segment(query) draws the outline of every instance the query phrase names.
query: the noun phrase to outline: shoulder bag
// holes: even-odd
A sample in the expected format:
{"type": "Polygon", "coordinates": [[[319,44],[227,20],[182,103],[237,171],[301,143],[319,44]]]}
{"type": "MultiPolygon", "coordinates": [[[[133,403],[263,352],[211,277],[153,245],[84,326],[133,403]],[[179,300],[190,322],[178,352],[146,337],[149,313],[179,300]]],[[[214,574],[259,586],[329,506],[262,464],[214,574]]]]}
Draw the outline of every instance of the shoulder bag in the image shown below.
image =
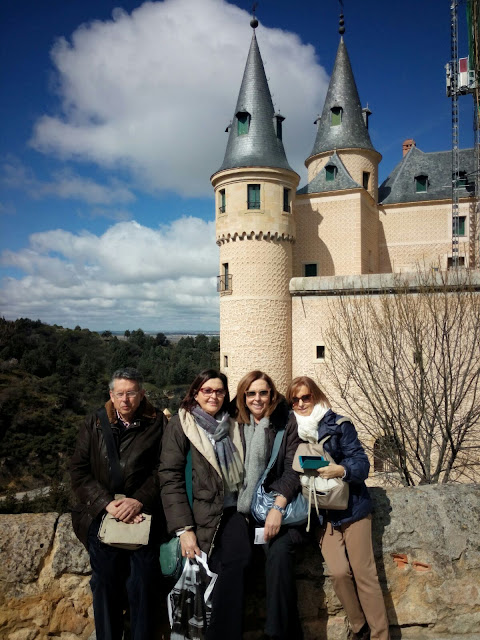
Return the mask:
{"type": "Polygon", "coordinates": [[[300,479],[303,495],[308,501],[309,508],[307,530],[308,531],[310,527],[310,508],[314,503],[318,516],[320,509],[333,510],[343,510],[347,508],[349,499],[349,484],[340,478],[325,479],[320,477],[316,469],[305,469],[300,466],[299,456],[321,456],[326,460],[332,463],[336,463],[328,452],[324,450],[324,444],[332,436],[328,435],[318,443],[303,443],[299,445],[295,454],[292,468],[300,474],[300,479]]]}
{"type": "MultiPolygon", "coordinates": [[[[266,492],[263,485],[270,470],[276,461],[285,431],[285,428],[277,432],[274,443],[271,456],[267,467],[260,479],[254,492],[251,505],[251,512],[257,523],[264,524],[269,511],[272,509],[276,496],[273,492],[266,492]]],[[[301,525],[307,521],[309,510],[309,505],[308,501],[300,492],[285,508],[286,514],[283,516],[282,525],[301,525]]]]}
{"type": "MultiPolygon", "coordinates": [[[[151,515],[142,513],[143,519],[140,523],[126,523],[118,520],[107,512],[103,517],[98,534],[98,537],[101,542],[110,546],[130,550],[134,550],[148,544],[151,524],[151,515]]],[[[105,408],[102,408],[97,414],[100,421],[109,459],[113,489],[115,493],[115,499],[120,499],[126,497],[121,491],[123,487],[123,482],[117,448],[114,439],[112,431],[105,408]]]]}

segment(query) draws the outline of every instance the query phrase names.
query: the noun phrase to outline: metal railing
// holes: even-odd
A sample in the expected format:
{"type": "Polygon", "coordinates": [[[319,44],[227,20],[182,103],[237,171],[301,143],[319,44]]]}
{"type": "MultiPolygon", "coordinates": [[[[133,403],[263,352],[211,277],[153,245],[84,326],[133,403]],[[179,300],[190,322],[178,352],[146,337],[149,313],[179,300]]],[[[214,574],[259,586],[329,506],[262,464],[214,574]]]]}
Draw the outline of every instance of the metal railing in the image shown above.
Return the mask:
{"type": "Polygon", "coordinates": [[[217,278],[217,292],[225,294],[229,294],[232,293],[232,275],[218,275],[217,278]]]}

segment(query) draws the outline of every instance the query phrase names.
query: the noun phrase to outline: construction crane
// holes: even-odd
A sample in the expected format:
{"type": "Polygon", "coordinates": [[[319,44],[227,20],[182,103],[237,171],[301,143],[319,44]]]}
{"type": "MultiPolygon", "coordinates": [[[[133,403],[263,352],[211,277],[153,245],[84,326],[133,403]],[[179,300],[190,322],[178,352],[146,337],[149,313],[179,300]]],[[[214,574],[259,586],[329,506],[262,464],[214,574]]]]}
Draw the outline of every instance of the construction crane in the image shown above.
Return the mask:
{"type": "Polygon", "coordinates": [[[474,192],[470,206],[469,245],[469,267],[474,268],[480,266],[479,240],[480,164],[480,91],[479,87],[480,55],[479,28],[480,0],[467,0],[467,17],[469,44],[469,56],[465,58],[459,58],[458,44],[458,10],[459,0],[450,0],[451,30],[451,61],[446,65],[447,77],[447,96],[451,98],[452,146],[452,267],[459,267],[459,191],[462,184],[460,180],[459,143],[459,113],[458,100],[461,95],[472,94],[474,99],[474,142],[475,166],[473,179],[474,185],[474,192]]]}

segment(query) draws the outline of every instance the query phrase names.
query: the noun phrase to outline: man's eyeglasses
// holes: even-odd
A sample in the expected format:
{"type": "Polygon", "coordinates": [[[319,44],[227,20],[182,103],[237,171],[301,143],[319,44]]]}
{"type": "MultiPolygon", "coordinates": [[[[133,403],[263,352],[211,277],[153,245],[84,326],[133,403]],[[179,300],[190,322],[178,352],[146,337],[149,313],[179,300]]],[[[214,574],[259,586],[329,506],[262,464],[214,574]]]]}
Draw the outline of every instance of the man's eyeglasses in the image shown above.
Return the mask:
{"type": "Polygon", "coordinates": [[[208,397],[214,395],[215,395],[220,398],[221,398],[225,397],[226,393],[226,389],[216,389],[206,388],[202,388],[199,390],[204,396],[208,397]]]}
{"type": "Polygon", "coordinates": [[[252,398],[258,395],[263,398],[265,398],[270,395],[270,390],[262,390],[258,391],[246,391],[245,395],[249,398],[252,398]]]}
{"type": "Polygon", "coordinates": [[[292,400],[292,404],[294,405],[298,405],[301,400],[304,404],[310,402],[312,398],[312,394],[306,394],[300,397],[293,397],[292,400]]]}
{"type": "Polygon", "coordinates": [[[137,391],[129,391],[125,392],[114,392],[113,394],[115,398],[121,400],[125,395],[128,399],[132,399],[136,398],[139,392],[137,391]]]}

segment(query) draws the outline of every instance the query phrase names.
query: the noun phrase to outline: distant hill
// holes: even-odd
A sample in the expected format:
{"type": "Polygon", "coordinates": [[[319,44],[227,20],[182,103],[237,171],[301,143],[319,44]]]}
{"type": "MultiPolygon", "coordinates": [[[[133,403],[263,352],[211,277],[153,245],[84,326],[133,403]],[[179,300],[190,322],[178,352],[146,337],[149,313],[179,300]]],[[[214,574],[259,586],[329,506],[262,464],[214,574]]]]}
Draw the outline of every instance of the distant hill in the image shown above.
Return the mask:
{"type": "Polygon", "coordinates": [[[188,386],[198,372],[205,368],[219,366],[219,340],[217,335],[182,336],[174,341],[162,332],[151,336],[140,329],[124,332],[121,339],[108,330],[101,334],[77,327],[73,330],[26,319],[12,321],[0,320],[0,495],[9,489],[16,491],[27,490],[66,480],[69,459],[72,453],[79,425],[88,413],[102,405],[108,398],[108,382],[112,371],[123,366],[134,366],[143,373],[148,397],[158,407],[175,412],[188,386]]]}

